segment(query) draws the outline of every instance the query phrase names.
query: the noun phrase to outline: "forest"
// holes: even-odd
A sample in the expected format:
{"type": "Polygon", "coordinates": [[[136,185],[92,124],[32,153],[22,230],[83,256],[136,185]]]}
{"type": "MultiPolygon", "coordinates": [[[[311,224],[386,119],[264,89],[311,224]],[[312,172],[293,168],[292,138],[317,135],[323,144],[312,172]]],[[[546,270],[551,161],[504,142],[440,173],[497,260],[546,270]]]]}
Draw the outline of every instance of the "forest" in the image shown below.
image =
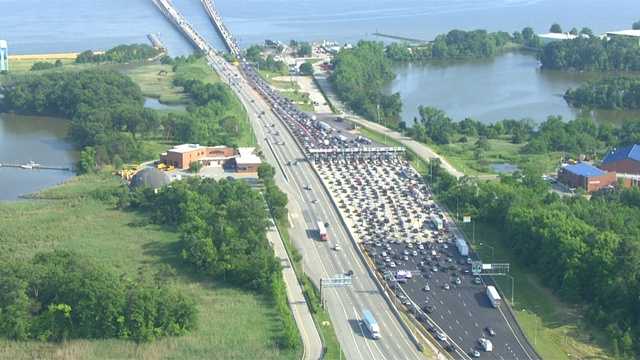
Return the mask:
{"type": "Polygon", "coordinates": [[[114,47],[101,54],[88,50],[81,52],[76,58],[75,63],[79,64],[88,63],[100,63],[104,62],[121,63],[137,62],[151,59],[159,55],[160,51],[146,44],[136,44],[126,45],[127,44],[114,47]]]}
{"type": "Polygon", "coordinates": [[[492,124],[485,124],[470,118],[466,118],[460,121],[455,121],[440,109],[420,106],[419,111],[420,117],[411,128],[401,128],[408,136],[420,142],[444,145],[453,142],[466,142],[466,137],[479,137],[477,148],[481,153],[483,146],[483,139],[496,139],[502,136],[508,136],[514,144],[525,144],[521,151],[525,154],[541,154],[554,151],[562,151],[575,156],[582,154],[592,155],[599,155],[603,154],[613,147],[635,144],[640,142],[640,123],[632,120],[624,120],[620,127],[614,128],[610,123],[597,124],[592,118],[582,117],[566,122],[559,116],[549,116],[547,120],[536,126],[532,120],[526,119],[515,120],[511,119],[502,120],[492,124]]]}
{"type": "Polygon", "coordinates": [[[228,180],[218,181],[196,177],[172,183],[170,187],[165,187],[156,192],[148,188],[130,194],[130,207],[146,214],[156,223],[169,225],[178,229],[181,234],[181,247],[179,251],[182,259],[193,266],[194,270],[236,286],[268,295],[273,299],[280,314],[284,331],[279,343],[284,348],[296,347],[299,342],[299,335],[289,310],[279,262],[275,256],[266,236],[267,230],[272,224],[269,210],[277,217],[286,217],[286,195],[277,188],[272,179],[275,171],[266,164],[260,170],[259,175],[265,183],[266,191],[265,197],[251,188],[244,181],[228,180]]]}
{"type": "Polygon", "coordinates": [[[401,102],[399,92],[392,95],[385,95],[382,90],[394,79],[395,75],[391,67],[391,62],[385,55],[384,45],[378,42],[366,41],[361,41],[351,49],[346,49],[339,52],[333,61],[336,68],[330,78],[338,95],[352,110],[368,119],[393,127],[397,126],[400,120],[401,102]]]}
{"type": "Polygon", "coordinates": [[[461,30],[452,30],[445,34],[438,35],[435,40],[427,44],[414,46],[404,43],[394,42],[386,46],[386,56],[393,61],[406,62],[416,62],[436,60],[458,59],[462,60],[469,59],[490,58],[514,45],[529,48],[541,48],[541,42],[532,29],[528,27],[519,32],[517,31],[512,34],[505,32],[489,32],[482,30],[465,31],[461,30]]]}
{"type": "Polygon", "coordinates": [[[587,83],[582,85],[575,89],[568,89],[564,95],[565,100],[572,106],[581,108],[616,109],[635,110],[640,109],[640,79],[637,78],[617,76],[619,77],[607,78],[587,83]]]}
{"type": "MultiPolygon", "coordinates": [[[[175,79],[174,85],[183,88],[193,101],[185,113],[171,113],[161,118],[155,111],[144,107],[144,98],[140,89],[128,76],[112,70],[90,69],[79,71],[45,73],[17,78],[2,89],[4,96],[0,108],[21,113],[58,116],[70,119],[71,123],[69,137],[76,146],[84,151],[83,158],[78,169],[81,173],[94,171],[99,165],[142,161],[158,155],[145,153],[141,139],[162,134],[165,140],[180,142],[235,145],[240,135],[240,119],[229,111],[235,98],[230,89],[222,83],[206,84],[199,80],[175,79]]],[[[175,67],[197,60],[197,58],[175,60],[175,67]]]]}
{"type": "Polygon", "coordinates": [[[433,186],[440,200],[452,207],[460,205],[460,211],[504,231],[505,245],[519,258],[520,262],[539,275],[546,285],[566,300],[586,306],[588,319],[596,326],[603,329],[611,340],[611,344],[615,358],[634,358],[640,351],[640,318],[636,315],[640,304],[640,204],[640,189],[622,189],[596,194],[589,200],[583,197],[561,197],[549,191],[549,185],[543,181],[539,173],[526,169],[511,176],[503,176],[499,182],[481,182],[465,177],[458,181],[442,170],[437,163],[433,167],[436,180],[433,186]]]}
{"type": "Polygon", "coordinates": [[[640,44],[637,39],[619,38],[606,39],[601,39],[597,37],[580,36],[572,40],[557,41],[547,44],[539,55],[539,59],[542,64],[543,69],[573,70],[580,71],[636,71],[640,70],[640,44]]]}
{"type": "Polygon", "coordinates": [[[69,251],[38,252],[30,262],[5,261],[0,268],[0,336],[14,340],[35,340],[60,342],[75,339],[129,339],[140,342],[152,340],[159,337],[181,335],[195,327],[197,314],[196,307],[192,301],[169,287],[161,274],[134,277],[117,274],[100,266],[91,259],[69,251]]]}

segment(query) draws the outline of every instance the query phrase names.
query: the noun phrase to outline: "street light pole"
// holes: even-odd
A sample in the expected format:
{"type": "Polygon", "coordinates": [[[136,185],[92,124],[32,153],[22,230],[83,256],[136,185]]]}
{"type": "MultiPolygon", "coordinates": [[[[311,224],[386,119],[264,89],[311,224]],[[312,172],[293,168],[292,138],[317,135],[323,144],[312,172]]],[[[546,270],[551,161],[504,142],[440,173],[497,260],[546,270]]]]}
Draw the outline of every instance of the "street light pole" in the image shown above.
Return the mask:
{"type": "Polygon", "coordinates": [[[513,306],[515,305],[514,300],[514,294],[515,290],[514,286],[515,280],[514,282],[514,277],[510,275],[506,274],[504,275],[509,276],[507,277],[511,278],[511,305],[513,306]]]}

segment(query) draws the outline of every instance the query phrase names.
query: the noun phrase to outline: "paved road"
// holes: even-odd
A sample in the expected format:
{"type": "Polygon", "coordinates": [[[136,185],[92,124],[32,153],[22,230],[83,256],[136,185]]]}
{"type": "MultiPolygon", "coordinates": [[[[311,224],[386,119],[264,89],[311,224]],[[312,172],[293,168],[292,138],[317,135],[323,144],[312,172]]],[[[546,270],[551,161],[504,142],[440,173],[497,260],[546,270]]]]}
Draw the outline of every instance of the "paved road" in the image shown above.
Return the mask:
{"type": "Polygon", "coordinates": [[[304,351],[303,360],[316,360],[322,358],[322,342],[312,317],[301,287],[297,280],[296,274],[286,251],[281,235],[275,226],[266,234],[282,267],[283,277],[285,282],[289,304],[301,335],[304,351]]]}
{"type": "Polygon", "coordinates": [[[424,359],[423,355],[418,351],[379,292],[373,280],[358,257],[345,229],[332,205],[328,194],[322,190],[319,179],[306,161],[300,161],[295,165],[288,166],[287,161],[304,159],[303,154],[283,125],[270,111],[269,107],[250,86],[245,83],[240,76],[235,76],[238,70],[227,65],[215,64],[218,72],[237,79],[232,87],[247,109],[259,143],[265,154],[266,160],[280,170],[276,177],[276,183],[288,194],[291,227],[290,234],[294,242],[303,255],[304,270],[319,285],[319,279],[345,273],[349,270],[353,270],[353,286],[349,288],[325,289],[324,295],[327,307],[343,351],[348,359],[424,359]],[[369,309],[381,326],[382,339],[377,340],[371,339],[361,320],[361,315],[364,308],[369,309]],[[318,220],[330,223],[328,230],[330,239],[328,243],[317,241],[315,227],[318,220]],[[331,250],[331,244],[339,243],[342,247],[342,251],[331,250]],[[312,191],[304,190],[305,185],[311,186],[312,191]],[[263,110],[265,114],[261,119],[257,116],[263,110]],[[275,145],[277,141],[284,141],[285,145],[275,145]],[[279,136],[272,135],[274,131],[279,131],[279,136]]]}

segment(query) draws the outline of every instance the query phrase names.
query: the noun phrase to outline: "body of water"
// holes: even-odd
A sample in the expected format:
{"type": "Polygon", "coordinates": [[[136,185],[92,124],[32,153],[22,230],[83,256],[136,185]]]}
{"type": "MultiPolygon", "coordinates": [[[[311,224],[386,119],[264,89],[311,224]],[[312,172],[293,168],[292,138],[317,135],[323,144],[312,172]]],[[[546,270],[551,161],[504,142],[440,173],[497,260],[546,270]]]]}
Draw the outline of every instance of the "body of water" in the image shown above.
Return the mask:
{"type": "MultiPolygon", "coordinates": [[[[574,88],[587,81],[597,79],[600,74],[542,70],[539,66],[534,54],[513,52],[501,55],[493,59],[441,64],[435,63],[398,65],[395,70],[398,76],[387,89],[387,93],[400,92],[403,102],[402,119],[410,125],[415,117],[419,117],[417,109],[419,105],[436,107],[442,109],[456,121],[469,117],[486,123],[490,123],[507,118],[514,119],[529,118],[539,122],[543,121],[550,115],[559,115],[566,119],[574,119],[580,112],[568,106],[562,96],[568,88],[574,88]]],[[[599,121],[610,121],[617,123],[626,118],[640,118],[640,113],[620,111],[600,111],[591,115],[599,121]]]]}
{"type": "MultiPolygon", "coordinates": [[[[71,145],[65,141],[68,127],[68,121],[61,119],[41,117],[21,116],[10,114],[0,114],[0,164],[23,164],[32,161],[44,165],[66,167],[73,167],[78,159],[78,155],[71,145]]],[[[34,192],[62,182],[72,177],[74,173],[67,171],[45,170],[27,170],[18,168],[0,167],[0,200],[15,200],[21,195],[34,192]]]]}
{"type": "MultiPolygon", "coordinates": [[[[635,0],[396,0],[217,0],[216,4],[229,27],[243,47],[266,40],[333,40],[341,42],[354,42],[360,39],[375,39],[370,35],[376,31],[428,40],[453,28],[515,31],[529,25],[539,32],[545,32],[554,21],[566,28],[587,26],[598,32],[628,28],[640,13],[640,2],[635,0]]],[[[508,54],[489,61],[444,66],[432,65],[411,65],[398,67],[398,77],[388,91],[401,91],[405,105],[404,117],[409,120],[415,116],[417,104],[441,107],[458,120],[469,115],[487,122],[509,117],[514,118],[531,117],[539,121],[550,114],[559,114],[569,118],[574,115],[559,96],[569,87],[576,86],[585,79],[579,74],[550,74],[538,71],[534,58],[519,54],[508,54]]],[[[20,54],[82,51],[87,49],[102,50],[124,43],[147,43],[146,33],[158,33],[173,56],[191,53],[191,47],[149,0],[0,0],[0,11],[3,23],[0,38],[8,40],[10,53],[20,54]]],[[[0,115],[0,162],[26,162],[31,160],[44,164],[67,166],[75,162],[76,154],[64,139],[67,123],[62,120],[0,115]]],[[[65,180],[71,173],[0,169],[0,199],[14,199],[20,194],[32,192],[65,180]]],[[[174,0],[175,4],[201,33],[215,46],[222,49],[222,44],[198,0],[174,0]]],[[[146,106],[160,107],[152,100],[146,106]]]]}

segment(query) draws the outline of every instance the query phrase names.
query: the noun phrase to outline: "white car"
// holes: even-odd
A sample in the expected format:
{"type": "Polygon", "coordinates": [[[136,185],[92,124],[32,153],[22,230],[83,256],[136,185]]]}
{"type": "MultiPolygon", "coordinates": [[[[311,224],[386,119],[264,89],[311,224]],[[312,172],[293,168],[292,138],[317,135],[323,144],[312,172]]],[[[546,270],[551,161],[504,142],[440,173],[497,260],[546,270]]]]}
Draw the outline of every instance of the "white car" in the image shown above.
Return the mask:
{"type": "Polygon", "coordinates": [[[334,250],[336,251],[340,251],[341,249],[341,247],[337,242],[334,246],[334,250]]]}

